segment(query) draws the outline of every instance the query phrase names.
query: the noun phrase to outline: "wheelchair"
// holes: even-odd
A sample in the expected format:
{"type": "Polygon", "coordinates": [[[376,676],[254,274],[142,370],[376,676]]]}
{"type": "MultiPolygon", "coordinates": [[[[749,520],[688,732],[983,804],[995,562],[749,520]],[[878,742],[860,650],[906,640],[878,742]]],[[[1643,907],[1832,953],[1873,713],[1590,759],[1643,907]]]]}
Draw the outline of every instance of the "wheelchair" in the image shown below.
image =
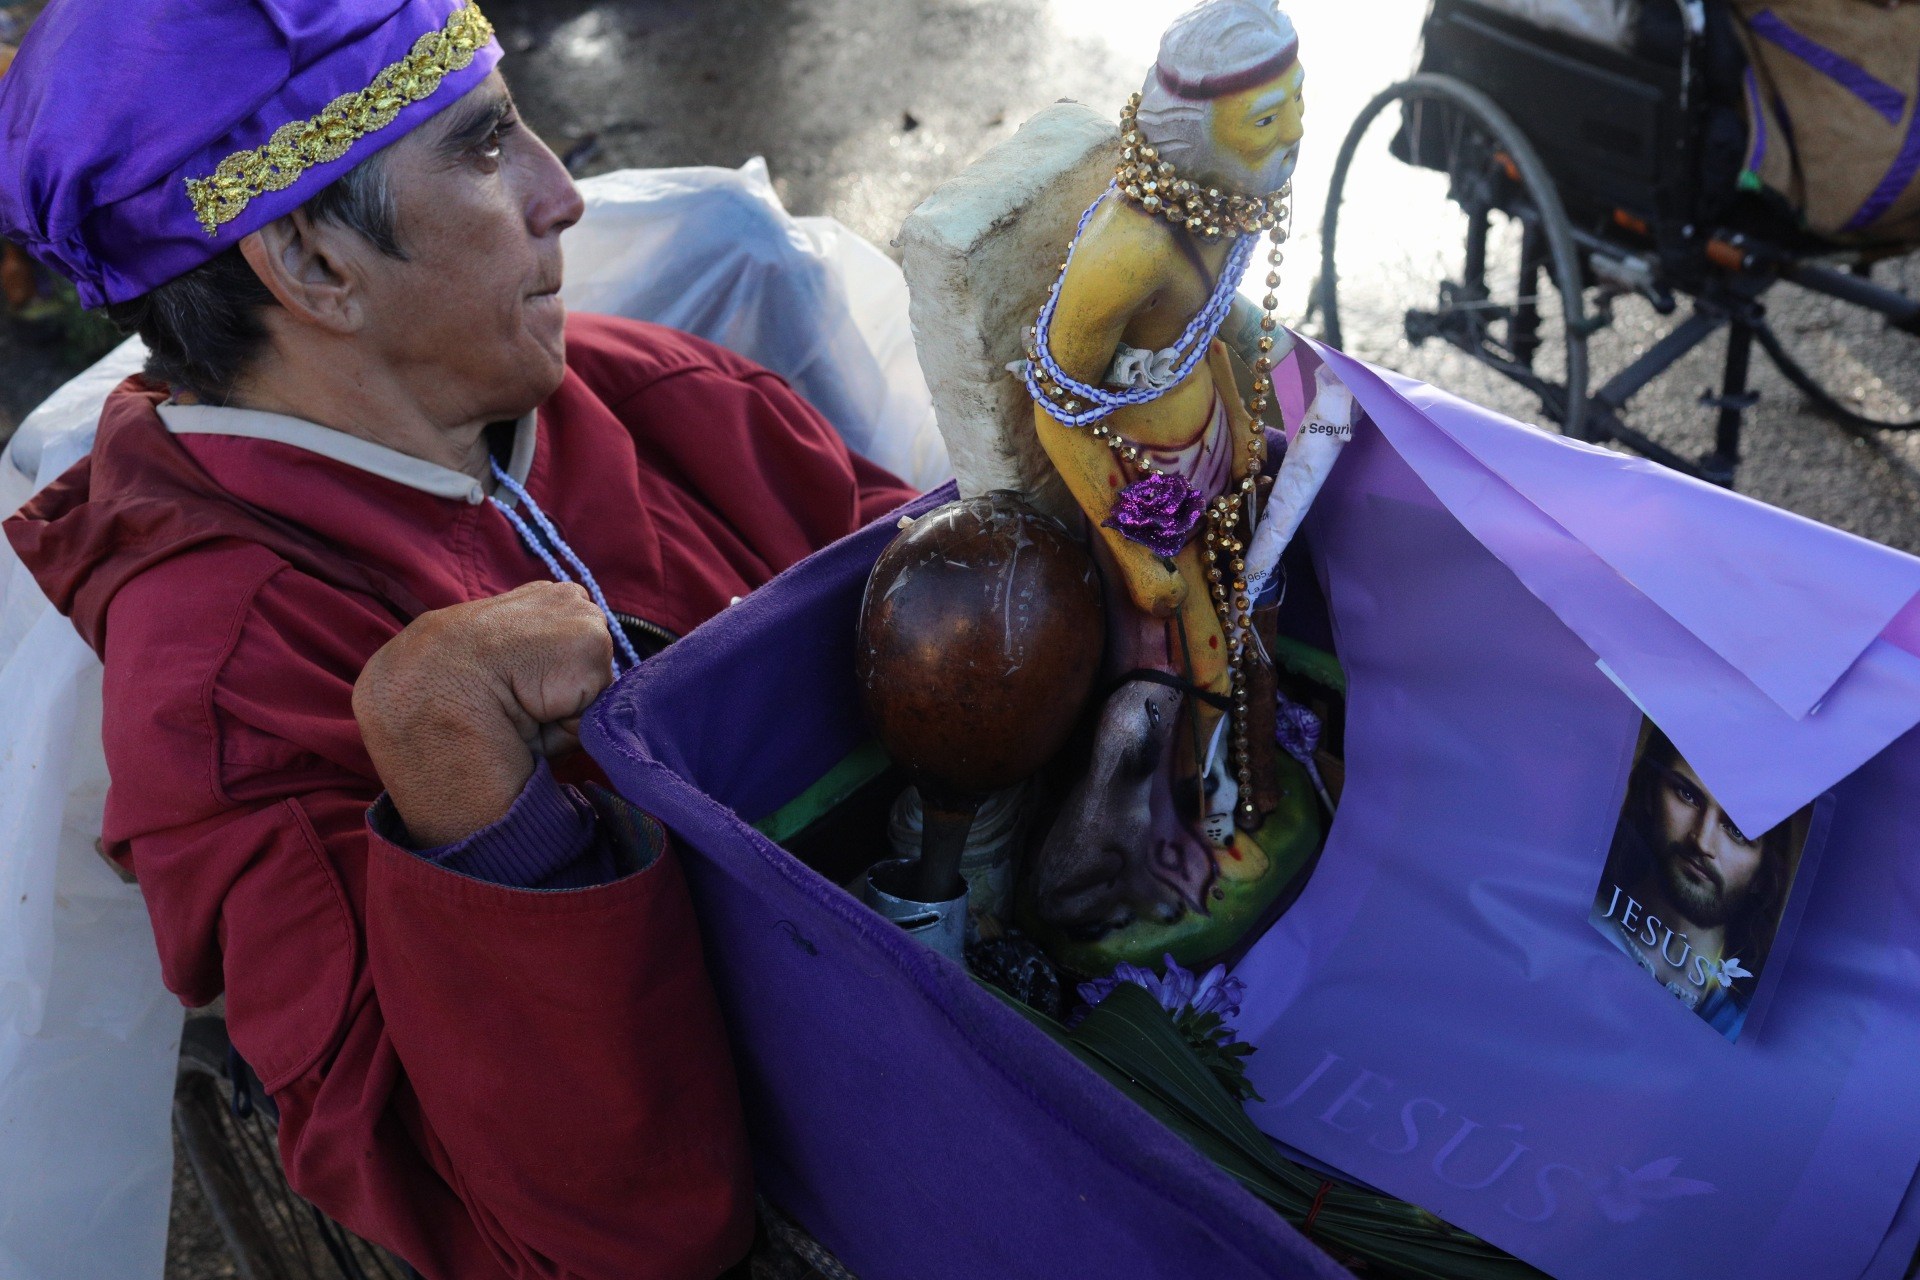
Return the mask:
{"type": "Polygon", "coordinates": [[[213,1012],[191,1014],[184,1025],[172,1120],[175,1137],[208,1206],[238,1280],[416,1280],[418,1274],[401,1260],[345,1230],[291,1189],[282,1170],[277,1147],[278,1110],[252,1070],[230,1045],[224,1018],[213,1012]]]}
{"type": "MultiPolygon", "coordinates": [[[[1909,407],[1920,402],[1918,301],[1900,288],[1919,273],[1906,245],[1842,246],[1807,235],[1781,205],[1740,181],[1748,141],[1742,99],[1746,60],[1732,14],[1721,0],[1646,0],[1629,48],[1616,48],[1550,29],[1472,0],[1435,0],[1425,21],[1418,73],[1378,94],[1355,120],[1339,153],[1322,224],[1323,269],[1313,302],[1328,343],[1523,420],[1548,420],[1576,440],[1616,443],[1698,479],[1730,487],[1739,461],[1744,417],[1759,399],[1750,383],[1755,343],[1819,414],[1854,432],[1920,428],[1909,407]],[[1714,414],[1711,443],[1690,457],[1630,423],[1629,402],[1662,374],[1703,364],[1705,343],[1728,333],[1717,385],[1700,398],[1714,414]],[[1813,369],[1838,370],[1847,385],[1825,386],[1813,369]]],[[[1690,434],[1685,422],[1662,434],[1690,434]]]]}

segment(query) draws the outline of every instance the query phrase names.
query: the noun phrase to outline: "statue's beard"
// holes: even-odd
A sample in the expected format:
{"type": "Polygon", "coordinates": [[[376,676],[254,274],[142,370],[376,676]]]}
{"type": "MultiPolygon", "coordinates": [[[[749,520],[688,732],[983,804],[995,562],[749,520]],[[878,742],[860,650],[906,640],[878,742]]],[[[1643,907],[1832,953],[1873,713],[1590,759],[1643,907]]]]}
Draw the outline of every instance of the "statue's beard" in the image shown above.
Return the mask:
{"type": "Polygon", "coordinates": [[[1200,168],[1210,182],[1217,182],[1224,188],[1246,196],[1264,197],[1277,192],[1284,187],[1292,175],[1297,161],[1298,147],[1296,143],[1277,152],[1259,167],[1251,166],[1231,155],[1216,151],[1208,154],[1200,168]]]}

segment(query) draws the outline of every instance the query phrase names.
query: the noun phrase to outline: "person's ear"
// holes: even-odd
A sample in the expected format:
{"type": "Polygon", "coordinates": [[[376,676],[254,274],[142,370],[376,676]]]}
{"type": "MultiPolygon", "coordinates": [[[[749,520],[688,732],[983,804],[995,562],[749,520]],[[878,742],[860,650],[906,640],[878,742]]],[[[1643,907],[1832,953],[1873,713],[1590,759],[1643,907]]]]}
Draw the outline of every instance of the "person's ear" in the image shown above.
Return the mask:
{"type": "Polygon", "coordinates": [[[360,287],[360,239],[345,227],[315,220],[303,209],[297,209],[241,239],[240,251],[259,279],[291,317],[329,331],[345,334],[358,330],[365,321],[364,296],[360,287]]]}

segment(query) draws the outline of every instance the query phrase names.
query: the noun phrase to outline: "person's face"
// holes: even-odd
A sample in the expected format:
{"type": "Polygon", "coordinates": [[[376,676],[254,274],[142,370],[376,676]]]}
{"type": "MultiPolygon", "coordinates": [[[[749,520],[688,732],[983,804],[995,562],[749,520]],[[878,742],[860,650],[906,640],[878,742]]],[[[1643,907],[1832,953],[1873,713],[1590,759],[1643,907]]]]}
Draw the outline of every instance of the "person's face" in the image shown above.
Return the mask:
{"type": "Polygon", "coordinates": [[[582,216],[583,200],[560,161],[519,119],[504,82],[497,70],[470,93],[390,148],[387,161],[404,261],[382,256],[369,264],[361,281],[367,292],[364,337],[440,418],[454,422],[513,418],[536,406],[558,387],[564,374],[564,307],[558,295],[563,273],[560,234],[582,216]]]}
{"type": "Polygon", "coordinates": [[[1725,924],[1744,904],[1764,856],[1760,842],[1744,835],[1720,807],[1689,765],[1676,758],[1670,765],[1655,767],[1653,814],[1661,880],[1674,906],[1696,925],[1709,928],[1725,924]]]}
{"type": "Polygon", "coordinates": [[[1216,159],[1230,181],[1245,194],[1263,195],[1281,188],[1292,174],[1303,133],[1303,70],[1297,62],[1287,71],[1263,84],[1214,100],[1209,131],[1216,159]]]}

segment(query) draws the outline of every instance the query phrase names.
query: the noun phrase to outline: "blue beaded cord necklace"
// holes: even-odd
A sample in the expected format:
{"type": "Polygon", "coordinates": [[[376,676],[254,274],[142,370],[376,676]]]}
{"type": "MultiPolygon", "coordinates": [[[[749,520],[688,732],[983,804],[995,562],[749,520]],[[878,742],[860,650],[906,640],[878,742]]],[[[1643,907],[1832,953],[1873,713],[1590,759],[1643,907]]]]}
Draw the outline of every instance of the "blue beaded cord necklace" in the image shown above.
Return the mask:
{"type": "Polygon", "coordinates": [[[616,678],[641,662],[638,654],[616,617],[604,593],[590,571],[562,537],[557,529],[521,483],[493,460],[492,471],[497,483],[504,488],[521,504],[545,538],[538,537],[525,518],[494,495],[489,495],[489,501],[512,525],[524,543],[543,564],[554,579],[561,583],[578,582],[585,587],[605,618],[617,650],[613,659],[613,671],[616,678]],[[574,577],[555,555],[556,551],[579,577],[574,577]]]}
{"type": "Polygon", "coordinates": [[[1176,369],[1161,386],[1116,390],[1076,381],[1057,364],[1050,350],[1050,333],[1064,279],[1083,234],[1094,213],[1119,187],[1111,183],[1081,215],[1067,258],[1032,331],[1032,356],[1024,376],[1030,395],[1064,426],[1077,428],[1091,425],[1124,408],[1152,403],[1188,377],[1206,355],[1226,317],[1257,245],[1257,236],[1244,236],[1234,244],[1209,300],[1186,327],[1174,348],[1182,353],[1176,369]],[[1087,407],[1075,412],[1075,399],[1087,402],[1087,407]],[[1070,398],[1063,401],[1053,387],[1063,390],[1070,398]]]}

